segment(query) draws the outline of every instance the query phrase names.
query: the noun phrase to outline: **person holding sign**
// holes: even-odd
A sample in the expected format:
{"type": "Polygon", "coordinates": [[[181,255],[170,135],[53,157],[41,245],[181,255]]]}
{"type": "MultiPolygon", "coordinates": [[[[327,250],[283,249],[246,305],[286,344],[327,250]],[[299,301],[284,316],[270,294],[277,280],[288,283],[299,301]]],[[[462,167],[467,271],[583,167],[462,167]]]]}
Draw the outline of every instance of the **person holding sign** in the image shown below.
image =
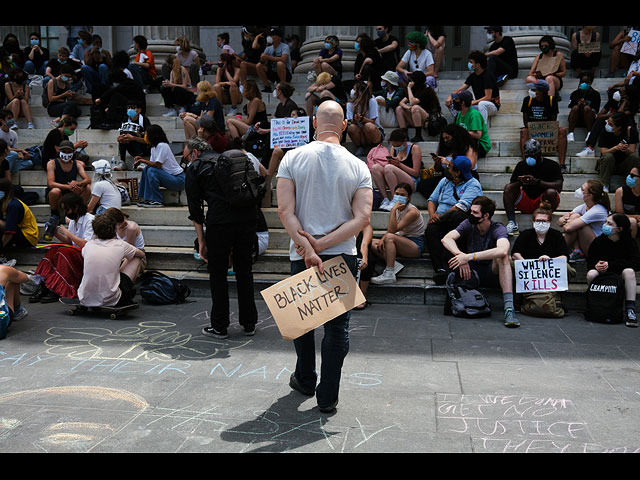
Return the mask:
{"type": "MultiPolygon", "coordinates": [[[[557,97],[549,95],[549,84],[544,80],[537,80],[536,82],[528,85],[531,90],[529,96],[523,99],[521,110],[523,117],[523,126],[520,131],[520,146],[522,158],[525,159],[524,150],[524,143],[531,138],[531,132],[529,126],[529,122],[556,122],[559,114],[557,97]]],[[[566,128],[557,126],[557,142],[555,146],[557,148],[559,165],[564,173],[566,170],[565,162],[567,147],[567,132],[566,128]]],[[[555,124],[552,124],[552,129],[544,125],[543,135],[555,136],[555,124]]]]}
{"type": "Polygon", "coordinates": [[[571,53],[570,64],[571,68],[575,71],[577,78],[581,76],[583,72],[594,74],[599,65],[601,59],[600,42],[600,36],[599,32],[595,31],[596,26],[583,26],[582,29],[575,32],[571,35],[571,43],[573,50],[571,53]]]}
{"type": "Polygon", "coordinates": [[[587,256],[587,281],[590,285],[599,274],[606,272],[613,272],[623,277],[625,286],[625,299],[626,325],[633,328],[638,326],[635,309],[636,291],[636,276],[635,272],[640,270],[640,251],[636,242],[631,236],[629,219],[623,214],[616,214],[607,218],[602,228],[602,235],[598,236],[592,243],[587,256]]]}
{"type": "Polygon", "coordinates": [[[515,313],[513,301],[513,274],[508,256],[510,245],[506,229],[503,224],[492,220],[496,205],[494,201],[485,196],[479,196],[474,199],[471,206],[469,218],[460,223],[456,228],[448,233],[442,240],[443,245],[453,256],[449,261],[449,268],[457,273],[463,280],[470,280],[472,270],[478,274],[480,285],[486,287],[499,285],[503,291],[504,309],[504,321],[506,327],[516,327],[520,325],[515,313]]]}
{"type": "Polygon", "coordinates": [[[544,200],[532,214],[533,228],[523,230],[514,243],[512,250],[512,258],[515,260],[536,259],[541,260],[548,260],[551,258],[569,257],[570,252],[562,233],[558,230],[550,228],[553,215],[553,210],[551,205],[548,201],[544,200]]]}
{"type": "MultiPolygon", "coordinates": [[[[278,213],[282,223],[291,238],[290,255],[292,276],[311,267],[317,267],[320,273],[324,272],[322,261],[341,254],[355,278],[357,273],[356,236],[369,224],[373,200],[371,176],[366,164],[350,153],[339,143],[347,126],[342,107],[336,101],[327,100],[320,105],[313,120],[313,125],[317,135],[317,140],[286,153],[280,165],[277,175],[277,187],[278,213]],[[303,257],[296,250],[296,245],[303,249],[303,257]]],[[[297,357],[296,368],[290,379],[290,386],[305,395],[312,397],[315,393],[321,413],[333,412],[337,404],[342,366],[349,349],[349,338],[348,329],[350,312],[346,312],[325,324],[321,353],[322,362],[320,383],[316,386],[314,330],[309,332],[294,340],[297,357]]]]}
{"type": "Polygon", "coordinates": [[[614,39],[610,42],[609,47],[611,50],[609,70],[607,78],[615,77],[616,70],[619,68],[628,68],[633,58],[633,54],[623,53],[621,52],[623,45],[628,42],[632,41],[631,32],[634,30],[640,30],[640,26],[627,26],[618,33],[614,39]]]}
{"type": "Polygon", "coordinates": [[[598,171],[600,179],[605,187],[605,191],[608,192],[612,174],[616,174],[627,175],[632,167],[640,167],[640,157],[637,150],[639,139],[638,129],[625,113],[617,112],[607,119],[605,126],[605,131],[601,132],[599,143],[601,155],[596,164],[596,170],[598,171]]]}
{"type": "Polygon", "coordinates": [[[515,214],[515,208],[524,213],[532,213],[542,201],[548,201],[553,210],[557,209],[564,181],[563,175],[560,166],[555,161],[542,157],[540,143],[533,138],[524,144],[524,152],[527,159],[519,161],[511,176],[510,183],[505,186],[503,192],[503,201],[508,220],[507,230],[510,235],[517,234],[518,230],[515,214]]]}
{"type": "Polygon", "coordinates": [[[549,85],[549,95],[553,96],[563,87],[563,78],[566,74],[566,64],[563,54],[557,50],[555,42],[551,36],[545,35],[540,38],[539,42],[540,54],[534,58],[533,62],[528,75],[526,78],[526,83],[533,83],[541,79],[545,80],[549,85]]]}

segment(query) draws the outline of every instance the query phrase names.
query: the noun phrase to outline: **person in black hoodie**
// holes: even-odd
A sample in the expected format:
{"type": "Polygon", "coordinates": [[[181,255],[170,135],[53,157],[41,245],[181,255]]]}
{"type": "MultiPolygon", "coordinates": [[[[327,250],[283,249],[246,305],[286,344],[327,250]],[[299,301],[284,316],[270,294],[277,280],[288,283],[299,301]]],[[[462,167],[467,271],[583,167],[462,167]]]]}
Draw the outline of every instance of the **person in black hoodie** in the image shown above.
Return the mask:
{"type": "Polygon", "coordinates": [[[630,233],[630,220],[623,214],[615,214],[609,217],[602,228],[602,234],[593,241],[588,251],[587,260],[588,273],[586,281],[590,284],[600,273],[612,272],[622,276],[625,284],[625,298],[626,326],[631,327],[638,327],[635,309],[636,289],[636,277],[635,272],[640,270],[640,249],[630,233]]]}

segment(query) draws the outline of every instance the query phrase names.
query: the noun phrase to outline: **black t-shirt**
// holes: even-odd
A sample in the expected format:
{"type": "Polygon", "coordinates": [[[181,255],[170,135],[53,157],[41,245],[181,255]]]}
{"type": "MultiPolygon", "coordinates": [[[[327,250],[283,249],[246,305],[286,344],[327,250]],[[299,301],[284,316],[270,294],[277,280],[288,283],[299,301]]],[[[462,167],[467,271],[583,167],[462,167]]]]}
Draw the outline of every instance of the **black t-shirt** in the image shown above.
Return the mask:
{"type": "MultiPolygon", "coordinates": [[[[60,70],[61,64],[58,58],[53,58],[55,59],[50,60],[47,66],[51,69],[51,73],[55,78],[60,74],[60,70]]],[[[74,71],[78,72],[81,68],[81,63],[73,59],[69,58],[65,63],[70,63],[74,67],[74,71]]]]}
{"type": "Polygon", "coordinates": [[[43,144],[42,160],[44,165],[50,160],[57,157],[58,155],[55,147],[59,146],[63,140],[68,140],[68,137],[61,132],[57,127],[49,132],[43,144]]]}
{"type": "Polygon", "coordinates": [[[581,90],[582,89],[577,89],[571,93],[570,99],[569,103],[568,108],[572,108],[577,104],[580,99],[585,99],[585,105],[589,106],[598,113],[601,103],[601,96],[599,92],[591,87],[585,91],[581,90]]]}
{"type": "MultiPolygon", "coordinates": [[[[395,71],[396,67],[400,60],[398,51],[399,47],[394,50],[380,54],[382,59],[382,64],[386,72],[387,71],[395,71]]],[[[397,37],[390,35],[386,41],[382,38],[378,38],[374,40],[375,47],[379,50],[392,44],[394,41],[399,43],[397,37]]]]}
{"type": "Polygon", "coordinates": [[[10,171],[11,168],[9,162],[8,162],[5,157],[0,163],[0,178],[5,178],[6,171],[10,171]]]}
{"type": "Polygon", "coordinates": [[[279,103],[275,110],[274,114],[274,118],[286,118],[291,117],[291,112],[298,109],[298,105],[289,97],[284,104],[279,103]]]}
{"type": "Polygon", "coordinates": [[[554,96],[545,95],[540,102],[536,97],[524,97],[522,105],[521,112],[527,114],[528,121],[551,121],[556,119],[559,112],[557,98],[554,96]]]}
{"type": "MultiPolygon", "coordinates": [[[[555,182],[559,180],[563,180],[562,172],[559,164],[553,160],[543,157],[535,166],[531,167],[523,160],[517,164],[511,176],[510,183],[514,183],[518,181],[519,176],[531,175],[535,178],[539,179],[545,182],[555,182]]],[[[522,189],[530,199],[536,199],[544,192],[544,188],[534,184],[535,185],[523,185],[522,189]]]]}
{"type": "Polygon", "coordinates": [[[518,58],[516,46],[514,40],[509,36],[503,36],[501,42],[494,41],[489,47],[488,51],[494,51],[502,47],[505,51],[501,54],[496,56],[506,63],[517,73],[518,69],[518,58]]]}
{"type": "Polygon", "coordinates": [[[625,214],[630,215],[635,215],[640,214],[640,196],[636,196],[633,192],[631,188],[626,185],[622,185],[622,196],[623,210],[625,214]]]}
{"type": "Polygon", "coordinates": [[[475,99],[481,98],[485,96],[485,89],[492,89],[491,98],[499,98],[499,89],[494,75],[487,70],[485,70],[480,75],[473,73],[468,76],[464,83],[472,89],[475,99]]]}
{"type": "Polygon", "coordinates": [[[593,269],[598,261],[604,261],[608,262],[608,271],[619,274],[626,268],[631,268],[636,271],[640,270],[640,253],[637,242],[633,240],[625,243],[621,240],[617,242],[612,241],[608,236],[602,234],[594,239],[589,248],[587,256],[587,269],[593,269]]]}
{"type": "MultiPolygon", "coordinates": [[[[623,139],[630,145],[638,144],[639,140],[638,129],[634,126],[624,128],[621,135],[619,136],[612,132],[607,132],[604,128],[600,135],[598,144],[602,148],[611,148],[619,144],[623,139]]],[[[613,154],[617,162],[625,160],[626,156],[623,152],[617,151],[613,153],[613,154]]]]}
{"type": "Polygon", "coordinates": [[[536,259],[543,255],[553,258],[564,255],[568,257],[570,253],[569,249],[562,233],[556,229],[550,228],[546,234],[544,242],[540,244],[537,239],[537,233],[533,228],[522,230],[515,241],[512,250],[512,254],[519,253],[526,259],[536,259]]]}

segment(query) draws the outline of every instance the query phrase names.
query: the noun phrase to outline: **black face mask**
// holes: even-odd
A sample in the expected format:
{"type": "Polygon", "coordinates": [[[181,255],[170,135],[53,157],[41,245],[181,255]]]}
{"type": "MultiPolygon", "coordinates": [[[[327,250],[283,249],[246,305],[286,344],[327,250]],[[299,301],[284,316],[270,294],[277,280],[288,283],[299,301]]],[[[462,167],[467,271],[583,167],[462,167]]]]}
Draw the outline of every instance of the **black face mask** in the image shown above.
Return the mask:
{"type": "Polygon", "coordinates": [[[452,105],[454,110],[459,111],[461,110],[461,102],[459,101],[454,101],[452,105]]]}
{"type": "Polygon", "coordinates": [[[71,220],[77,220],[78,216],[77,212],[69,212],[71,213],[67,213],[66,216],[67,217],[71,220]]]}
{"type": "Polygon", "coordinates": [[[473,225],[477,225],[482,221],[483,217],[478,217],[474,216],[470,211],[469,214],[469,218],[468,216],[469,222],[473,225]]]}

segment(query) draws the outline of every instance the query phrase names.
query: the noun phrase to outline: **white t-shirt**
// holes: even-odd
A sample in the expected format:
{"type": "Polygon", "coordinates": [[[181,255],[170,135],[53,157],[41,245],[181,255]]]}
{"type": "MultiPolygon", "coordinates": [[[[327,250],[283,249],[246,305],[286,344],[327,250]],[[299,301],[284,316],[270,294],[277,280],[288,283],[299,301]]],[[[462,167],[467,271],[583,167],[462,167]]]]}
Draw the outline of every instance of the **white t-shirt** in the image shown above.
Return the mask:
{"type": "MultiPolygon", "coordinates": [[[[375,123],[378,128],[382,128],[380,123],[378,111],[378,105],[377,101],[375,97],[371,97],[369,100],[368,110],[365,117],[371,119],[375,119],[375,123]]],[[[359,112],[354,112],[352,101],[347,103],[346,118],[348,120],[353,120],[354,113],[361,113],[359,112]]]]}
{"type": "Polygon", "coordinates": [[[107,180],[100,180],[95,183],[92,183],[92,187],[91,194],[100,198],[100,205],[106,209],[114,207],[120,209],[122,206],[122,197],[117,187],[107,180]]]}
{"type": "Polygon", "coordinates": [[[84,268],[82,281],[78,289],[78,296],[81,303],[86,306],[112,306],[117,304],[121,297],[120,282],[120,266],[124,258],[131,260],[136,252],[136,248],[122,240],[116,239],[103,240],[96,238],[87,243],[82,250],[84,261],[84,268]]]}
{"type": "MultiPolygon", "coordinates": [[[[353,218],[352,203],[356,190],[363,188],[372,189],[372,179],[366,163],[357,158],[342,146],[320,141],[314,141],[308,144],[289,151],[285,154],[278,169],[277,178],[285,178],[293,180],[295,187],[296,205],[295,214],[301,224],[303,230],[318,238],[326,235],[353,218]]],[[[323,255],[356,254],[356,238],[351,238],[322,252],[323,255]]],[[[291,240],[290,245],[290,257],[291,261],[300,259],[291,240]]]]}
{"type": "Polygon", "coordinates": [[[412,72],[419,70],[426,73],[428,67],[434,63],[433,57],[430,51],[425,49],[421,53],[419,57],[416,57],[415,51],[407,50],[403,56],[401,60],[406,63],[406,69],[412,72]],[[417,59],[418,67],[416,67],[416,61],[417,59]]]}
{"type": "Polygon", "coordinates": [[[596,237],[602,234],[602,226],[606,221],[609,215],[607,208],[600,204],[596,204],[587,211],[586,205],[584,203],[574,208],[572,212],[581,215],[581,220],[586,224],[590,226],[596,237]]]}
{"type": "MultiPolygon", "coordinates": [[[[76,220],[70,220],[69,224],[68,229],[71,233],[83,239],[87,242],[93,238],[94,234],[92,224],[94,218],[95,218],[93,214],[87,213],[76,220]]],[[[72,244],[78,246],[74,243],[72,244]]]]}
{"type": "Polygon", "coordinates": [[[162,142],[155,147],[151,147],[150,158],[150,162],[158,162],[162,163],[162,169],[166,172],[172,175],[178,175],[182,173],[183,169],[177,161],[170,147],[167,143],[162,142]]]}
{"type": "Polygon", "coordinates": [[[18,141],[18,137],[17,133],[13,130],[9,130],[8,132],[4,132],[1,128],[0,131],[0,139],[4,139],[7,143],[9,148],[17,148],[18,141]]]}

